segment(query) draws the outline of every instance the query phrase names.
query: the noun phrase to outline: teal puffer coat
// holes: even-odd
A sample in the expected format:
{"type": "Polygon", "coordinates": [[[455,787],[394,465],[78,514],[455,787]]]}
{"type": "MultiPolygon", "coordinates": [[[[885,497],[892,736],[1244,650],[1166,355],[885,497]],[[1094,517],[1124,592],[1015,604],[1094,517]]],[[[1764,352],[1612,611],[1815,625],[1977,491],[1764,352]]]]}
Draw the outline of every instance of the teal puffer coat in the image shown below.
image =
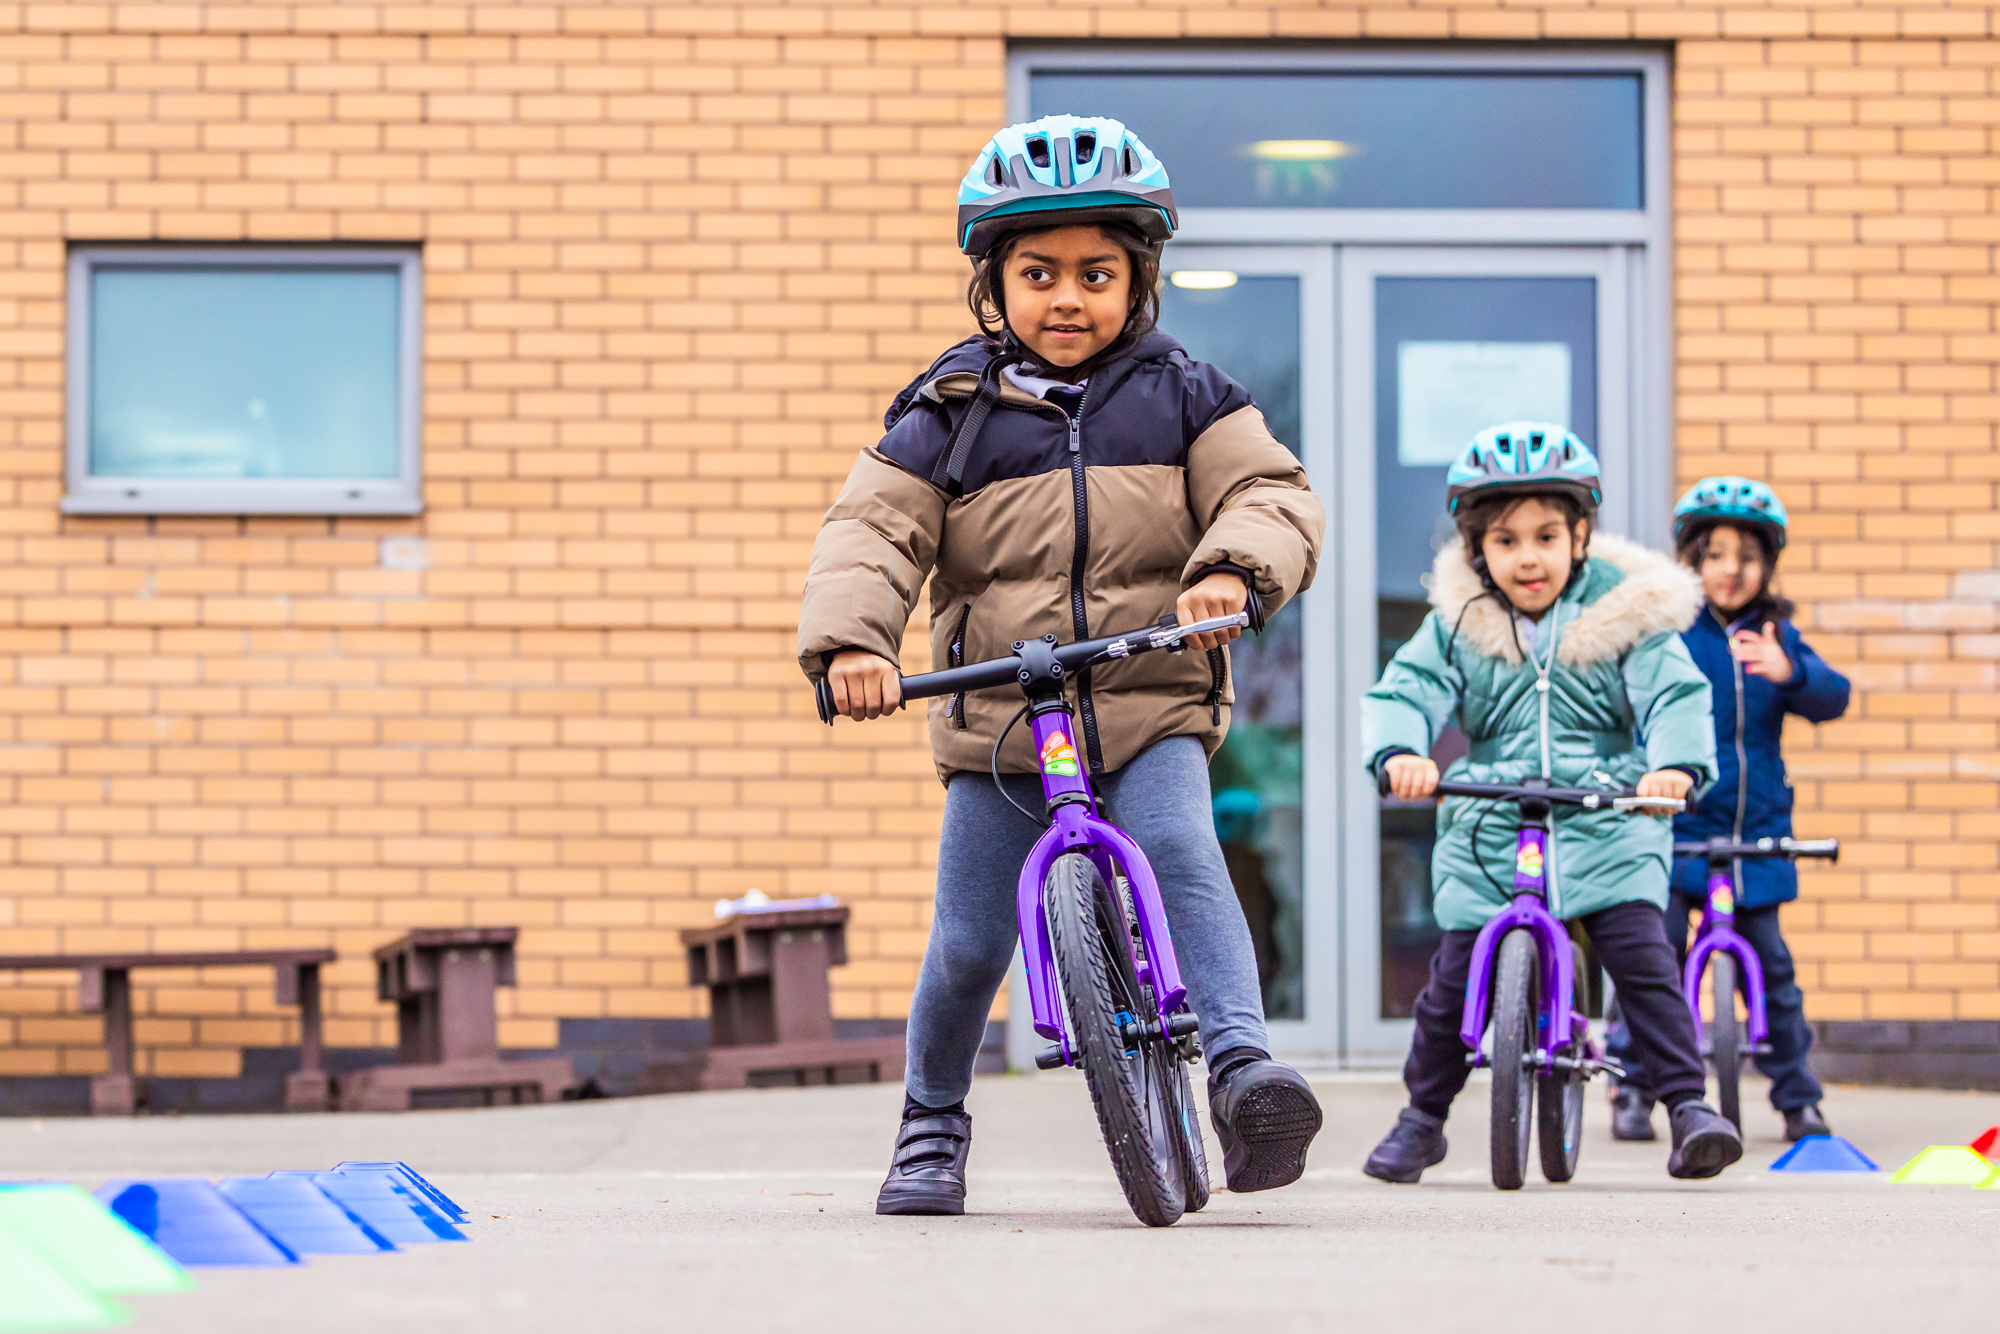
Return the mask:
{"type": "MultiPolygon", "coordinates": [[[[1716,760],[1709,684],[1679,638],[1699,607],[1699,589],[1691,574],[1665,556],[1601,533],[1592,538],[1592,554],[1539,624],[1514,626],[1505,602],[1486,593],[1456,540],[1439,554],[1432,575],[1431,612],[1362,701],[1362,737],[1371,772],[1386,752],[1399,748],[1428,755],[1446,722],[1456,722],[1470,743],[1470,753],[1452,764],[1445,776],[1466,781],[1511,782],[1542,774],[1560,785],[1629,789],[1646,772],[1679,765],[1697,774],[1696,795],[1714,780],[1716,760]],[[1544,711],[1537,670],[1522,649],[1532,638],[1546,664],[1550,633],[1556,636],[1544,711]]],[[[1655,817],[1557,807],[1549,863],[1550,909],[1564,921],[1630,900],[1666,904],[1671,860],[1671,824],[1655,817]]],[[[1499,912],[1510,895],[1518,814],[1513,804],[1451,798],[1440,802],[1432,870],[1435,918],[1442,929],[1477,929],[1499,912]]]]}

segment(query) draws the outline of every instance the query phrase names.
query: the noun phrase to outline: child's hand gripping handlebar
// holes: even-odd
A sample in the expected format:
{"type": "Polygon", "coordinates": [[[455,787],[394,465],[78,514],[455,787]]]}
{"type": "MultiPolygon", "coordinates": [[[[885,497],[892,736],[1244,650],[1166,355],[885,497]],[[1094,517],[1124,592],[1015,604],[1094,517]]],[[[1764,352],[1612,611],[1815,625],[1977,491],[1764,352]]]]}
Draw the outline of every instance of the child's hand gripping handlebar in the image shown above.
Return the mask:
{"type": "MultiPolygon", "coordinates": [[[[1026,687],[1042,669],[1058,682],[1095,663],[1126,658],[1159,649],[1180,652],[1183,638],[1249,625],[1249,613],[1241,612],[1179,626],[1171,613],[1147,629],[1061,645],[1050,635],[1034,641],[1016,641],[1009,657],[900,678],[903,700],[934,697],[1017,684],[1026,687]]],[[[836,716],[831,687],[823,675],[813,680],[818,716],[830,726],[836,716]]]]}
{"type": "MultiPolygon", "coordinates": [[[[1440,780],[1433,791],[1439,796],[1460,796],[1490,800],[1543,801],[1553,805],[1574,805],[1585,809],[1640,810],[1678,812],[1685,810],[1686,802],[1681,798],[1642,796],[1631,790],[1608,790],[1560,787],[1547,784],[1545,780],[1531,780],[1520,784],[1467,782],[1454,780],[1440,780]]],[[[1386,767],[1378,775],[1378,791],[1384,796],[1391,795],[1386,767]]]]}

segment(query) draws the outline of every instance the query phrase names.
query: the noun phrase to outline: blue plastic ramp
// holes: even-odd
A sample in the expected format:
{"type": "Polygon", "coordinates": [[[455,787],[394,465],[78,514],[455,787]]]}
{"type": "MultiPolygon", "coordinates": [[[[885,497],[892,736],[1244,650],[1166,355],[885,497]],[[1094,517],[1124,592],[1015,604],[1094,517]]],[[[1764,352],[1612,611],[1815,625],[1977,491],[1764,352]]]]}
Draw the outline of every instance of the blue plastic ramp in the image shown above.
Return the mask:
{"type": "Polygon", "coordinates": [[[349,1212],[312,1181],[302,1177],[239,1177],[225,1178],[219,1185],[220,1192],[279,1242],[300,1255],[374,1254],[398,1250],[397,1246],[349,1212]]]}
{"type": "Polygon", "coordinates": [[[299,1255],[272,1237],[208,1181],[193,1177],[111,1181],[95,1192],[98,1199],[182,1265],[192,1267],[274,1267],[300,1264],[299,1255]]]}
{"type": "Polygon", "coordinates": [[[396,1161],[347,1161],[335,1165],[332,1170],[339,1172],[354,1171],[388,1171],[429,1199],[436,1208],[452,1223],[461,1223],[467,1220],[467,1212],[438,1188],[404,1162],[396,1161]]]}
{"type": "Polygon", "coordinates": [[[400,1246],[405,1245],[469,1240],[425,1198],[389,1171],[300,1172],[290,1171],[271,1174],[275,1177],[305,1177],[384,1238],[400,1246]]]}

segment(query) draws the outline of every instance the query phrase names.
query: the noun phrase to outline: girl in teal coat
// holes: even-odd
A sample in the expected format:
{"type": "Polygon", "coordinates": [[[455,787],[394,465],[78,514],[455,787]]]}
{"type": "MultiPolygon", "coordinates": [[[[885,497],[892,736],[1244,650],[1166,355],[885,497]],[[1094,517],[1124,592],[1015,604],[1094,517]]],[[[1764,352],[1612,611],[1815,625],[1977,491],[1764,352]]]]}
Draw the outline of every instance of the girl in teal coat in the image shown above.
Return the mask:
{"type": "MultiPolygon", "coordinates": [[[[1471,745],[1450,774],[1462,781],[1513,782],[1540,775],[1554,782],[1684,798],[1715,777],[1715,748],[1709,686],[1679,638],[1699,606],[1692,577],[1667,557],[1592,531],[1601,485],[1596,461],[1582,441],[1561,427],[1519,422],[1480,433],[1450,470],[1450,497],[1460,536],[1437,556],[1431,589],[1432,611],[1362,702],[1363,753],[1403,800],[1427,799],[1439,780],[1430,753],[1446,723],[1455,721],[1471,745]]],[[[1674,1144],[1668,1171],[1678,1177],[1713,1177],[1742,1154],[1735,1128],[1701,1101],[1706,1078],[1664,927],[1673,834],[1664,819],[1558,807],[1550,846],[1549,907],[1558,918],[1580,922],[1615,985],[1647,1069],[1670,1109],[1674,1144]]],[[[1469,1071],[1458,1033],[1477,930],[1506,906],[1511,878],[1490,871],[1511,866],[1519,817],[1512,804],[1451,797],[1440,805],[1433,868],[1434,911],[1444,935],[1415,1008],[1416,1032],[1404,1074],[1412,1101],[1363,1169],[1383,1180],[1412,1182],[1446,1154],[1443,1122],[1469,1071]]]]}

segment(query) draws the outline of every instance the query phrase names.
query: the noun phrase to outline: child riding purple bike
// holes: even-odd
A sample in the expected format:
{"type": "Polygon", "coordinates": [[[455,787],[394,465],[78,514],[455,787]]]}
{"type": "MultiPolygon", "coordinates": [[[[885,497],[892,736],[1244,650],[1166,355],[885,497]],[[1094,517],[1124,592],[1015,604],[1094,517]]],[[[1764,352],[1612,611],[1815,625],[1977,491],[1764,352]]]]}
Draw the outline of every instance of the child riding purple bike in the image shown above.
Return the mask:
{"type": "Polygon", "coordinates": [[[1509,909],[1521,887],[1539,895],[1555,919],[1580,924],[1625,1002],[1633,1037],[1670,1109],[1674,1141],[1667,1168],[1675,1178],[1713,1177],[1742,1156],[1736,1129],[1702,1100],[1706,1078],[1664,924],[1671,836],[1663,821],[1614,809],[1614,794],[1682,800],[1715,776],[1709,688],[1678,637],[1697,609],[1691,578],[1662,556],[1594,531],[1602,490],[1598,462],[1583,441],[1559,425],[1516,423],[1482,431],[1448,473],[1448,506],[1460,534],[1434,562],[1430,613],[1362,702],[1363,741],[1370,768],[1403,801],[1425,800],[1439,790],[1439,768],[1429,756],[1447,722],[1455,722],[1470,744],[1448,775],[1456,783],[1598,789],[1607,800],[1540,808],[1549,831],[1530,860],[1517,833],[1525,814],[1517,801],[1455,794],[1440,802],[1433,869],[1434,912],[1444,935],[1414,1008],[1415,1034],[1404,1072],[1411,1102],[1363,1167],[1371,1177],[1410,1184],[1446,1156],[1444,1122],[1470,1071],[1465,1000],[1481,928],[1509,909]],[[1517,856],[1537,865],[1516,877],[1517,856]]]}
{"type": "MultiPolygon", "coordinates": [[[[801,668],[824,683],[831,709],[858,720],[884,716],[902,703],[898,662],[905,626],[927,579],[932,661],[944,669],[1153,623],[1171,612],[1185,625],[1246,612],[1254,628],[1311,583],[1325,520],[1298,461],[1271,433],[1244,389],[1155,329],[1160,250],[1177,222],[1165,168],[1117,121],[1054,116],[999,132],[975,160],[960,189],[958,242],[974,264],[968,300],[982,333],[952,346],[893,400],[880,444],[863,451],[817,538],[803,597],[798,645],[801,668]]],[[[971,1120],[964,1103],[991,1004],[1017,946],[1020,871],[1051,821],[1077,820],[1057,799],[1094,803],[1104,797],[1151,867],[1173,943],[1149,940],[1145,959],[1113,958],[1142,988],[1159,952],[1175,953],[1208,1058],[1210,1105],[1231,1190],[1264,1190],[1297,1180],[1321,1114],[1305,1079],[1269,1055],[1252,944],[1213,828],[1207,762],[1228,729],[1230,627],[1188,636],[1193,652],[1075,668],[1043,702],[1070,712],[1007,731],[1023,712],[1019,690],[969,689],[933,700],[928,717],[934,759],[947,789],[933,922],[909,1017],[905,1113],[877,1209],[884,1214],[962,1214],[971,1120]],[[1089,776],[1089,792],[1044,785],[1064,769],[1089,776]]],[[[1109,855],[1098,868],[1106,892],[1140,879],[1109,855]]],[[[1136,1051],[1166,1035],[1143,1033],[1146,1015],[1120,1012],[1136,1051]]]]}
{"type": "MultiPolygon", "coordinates": [[[[1848,707],[1849,682],[1814,651],[1791,622],[1792,604],[1772,589],[1772,579],[1787,536],[1788,512],[1769,486],[1745,477],[1702,478],[1684,495],[1674,510],[1674,536],[1680,558],[1701,580],[1705,605],[1681,638],[1712,686],[1719,776],[1715,786],[1675,822],[1675,838],[1688,843],[1773,841],[1772,852],[1736,859],[1731,867],[1734,930],[1755,952],[1768,1038],[1748,1053],[1771,1082],[1769,1100],[1782,1117],[1787,1140],[1831,1132],[1819,1107],[1823,1092],[1809,1065],[1811,1035],[1792,957],[1780,929],[1780,908],[1799,894],[1795,858],[1776,842],[1791,837],[1793,793],[1782,756],[1782,731],[1787,715],[1817,724],[1839,718],[1848,707]]],[[[1649,1140],[1655,1088],[1648,1064],[1634,1052],[1621,1024],[1611,1024],[1608,1046],[1627,1069],[1613,1093],[1613,1132],[1620,1139],[1649,1140]]],[[[1666,930],[1677,950],[1686,951],[1691,910],[1702,907],[1711,891],[1707,859],[1690,854],[1676,860],[1666,930]]]]}

